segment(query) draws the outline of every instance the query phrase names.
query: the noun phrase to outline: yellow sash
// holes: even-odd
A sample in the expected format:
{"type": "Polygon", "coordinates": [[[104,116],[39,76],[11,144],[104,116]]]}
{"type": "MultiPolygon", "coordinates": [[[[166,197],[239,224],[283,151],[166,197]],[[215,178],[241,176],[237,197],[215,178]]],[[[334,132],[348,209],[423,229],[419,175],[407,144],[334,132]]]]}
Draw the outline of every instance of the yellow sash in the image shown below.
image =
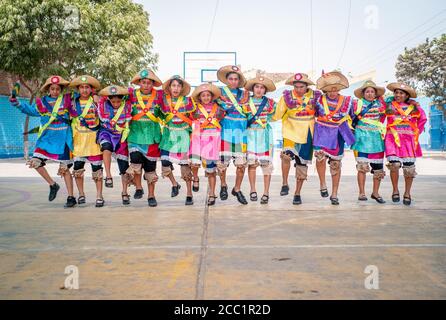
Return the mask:
{"type": "Polygon", "coordinates": [[[49,121],[42,126],[42,124],[39,128],[38,137],[40,137],[44,130],[46,130],[53,121],[57,118],[58,112],[62,102],[63,97],[62,93],[61,95],[59,95],[53,107],[49,121]]]}
{"type": "MultiPolygon", "coordinates": [[[[251,110],[252,115],[255,116],[257,113],[257,108],[256,108],[252,98],[250,96],[249,101],[249,103],[251,110]]],[[[266,124],[263,124],[260,118],[257,118],[256,121],[264,130],[266,126],[266,124]]]]}

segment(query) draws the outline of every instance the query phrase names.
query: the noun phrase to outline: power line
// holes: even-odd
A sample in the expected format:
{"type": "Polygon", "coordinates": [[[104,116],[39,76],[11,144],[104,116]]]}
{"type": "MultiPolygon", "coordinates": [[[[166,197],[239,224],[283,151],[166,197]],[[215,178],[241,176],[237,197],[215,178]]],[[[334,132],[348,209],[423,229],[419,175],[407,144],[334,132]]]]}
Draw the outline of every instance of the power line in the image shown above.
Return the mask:
{"type": "MultiPolygon", "coordinates": [[[[313,0],[310,0],[310,35],[311,53],[311,72],[313,73],[314,71],[314,54],[313,29],[313,0]]],[[[311,75],[314,76],[313,74],[311,75]]]]}
{"type": "Polygon", "coordinates": [[[347,42],[350,26],[351,14],[351,10],[352,2],[353,1],[349,0],[349,6],[348,13],[347,26],[345,34],[344,42],[340,57],[338,62],[336,68],[338,68],[343,58],[347,42]]]}
{"type": "MultiPolygon", "coordinates": [[[[356,65],[352,70],[361,68],[366,65],[370,64],[375,63],[375,64],[382,61],[385,61],[395,56],[393,52],[396,50],[401,50],[400,45],[398,45],[398,46],[389,51],[384,54],[383,53],[375,57],[371,60],[367,61],[363,61],[362,63],[356,65]],[[388,54],[391,53],[390,57],[388,54]]],[[[443,20],[438,23],[425,30],[420,33],[417,34],[413,37],[405,41],[407,43],[417,38],[421,35],[426,36],[426,32],[445,22],[446,20],[443,20]]],[[[444,32],[446,30],[442,28],[439,32],[440,33],[444,32]]],[[[435,37],[438,33],[437,31],[434,36],[435,37]]]]}
{"type": "MultiPolygon", "coordinates": [[[[390,59],[395,58],[394,55],[390,55],[392,56],[389,56],[383,59],[378,60],[380,64],[390,59]]],[[[446,31],[446,29],[444,29],[432,35],[431,37],[433,37],[433,38],[441,34],[444,34],[446,31]]],[[[360,73],[359,71],[358,74],[361,74],[362,73],[362,69],[360,73]]],[[[366,71],[365,68],[364,71],[366,71]]]]}
{"type": "Polygon", "coordinates": [[[214,12],[209,33],[206,47],[206,51],[208,51],[210,44],[210,43],[212,36],[214,25],[218,9],[219,1],[220,0],[216,0],[216,2],[214,12]]]}
{"type": "Polygon", "coordinates": [[[419,29],[420,28],[427,24],[437,17],[446,12],[446,9],[444,9],[441,11],[429,18],[421,24],[412,29],[408,32],[401,36],[399,36],[385,45],[385,46],[380,49],[373,54],[368,57],[364,59],[359,60],[353,63],[353,68],[354,68],[363,64],[367,61],[372,60],[374,60],[376,57],[381,55],[383,51],[386,51],[389,47],[389,45],[394,45],[394,44],[399,42],[407,36],[414,32],[418,31],[419,29]]]}

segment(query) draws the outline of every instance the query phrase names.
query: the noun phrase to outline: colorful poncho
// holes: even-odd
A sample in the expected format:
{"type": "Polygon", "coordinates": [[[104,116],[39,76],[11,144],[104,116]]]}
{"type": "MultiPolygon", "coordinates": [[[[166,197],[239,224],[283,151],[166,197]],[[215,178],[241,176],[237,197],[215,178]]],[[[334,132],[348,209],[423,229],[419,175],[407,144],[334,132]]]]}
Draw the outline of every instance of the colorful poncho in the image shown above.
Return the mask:
{"type": "Polygon", "coordinates": [[[256,161],[261,162],[273,162],[273,148],[274,144],[272,128],[269,123],[273,115],[277,105],[274,100],[264,97],[259,99],[252,97],[247,105],[248,117],[247,142],[247,156],[248,164],[254,164],[256,161]]]}
{"type": "Polygon", "coordinates": [[[387,129],[385,139],[385,150],[386,156],[389,161],[414,162],[416,158],[422,156],[422,151],[418,139],[420,134],[424,131],[424,127],[427,119],[424,111],[416,101],[410,99],[409,103],[398,103],[391,97],[386,100],[387,106],[386,114],[387,118],[387,129]]]}
{"type": "Polygon", "coordinates": [[[317,119],[315,124],[315,128],[313,144],[316,150],[322,150],[326,155],[335,160],[341,160],[344,152],[344,144],[352,145],[355,141],[355,138],[349,126],[352,114],[352,100],[350,96],[344,96],[340,95],[334,100],[329,99],[327,95],[323,95],[316,103],[317,111],[316,110],[317,119]]]}
{"type": "Polygon", "coordinates": [[[88,161],[95,165],[101,165],[102,161],[102,153],[100,149],[100,146],[97,142],[97,131],[99,128],[99,118],[96,104],[93,102],[93,98],[91,97],[87,100],[81,100],[78,93],[73,94],[70,106],[72,109],[72,121],[71,125],[73,133],[73,142],[74,146],[73,153],[74,161],[88,161]]]}
{"type": "Polygon", "coordinates": [[[155,107],[159,104],[163,94],[161,90],[158,91],[153,89],[151,93],[145,96],[139,89],[135,90],[129,87],[129,100],[132,105],[132,120],[130,124],[130,132],[127,140],[128,144],[129,152],[141,152],[148,160],[155,161],[159,160],[161,155],[159,148],[159,144],[161,140],[161,129],[159,117],[159,108],[155,107]]]}
{"type": "Polygon", "coordinates": [[[221,144],[220,155],[225,158],[230,157],[240,158],[246,156],[247,146],[247,137],[246,133],[247,127],[247,115],[246,104],[249,98],[249,92],[239,89],[231,89],[227,88],[221,88],[221,95],[217,102],[224,110],[226,114],[221,122],[222,128],[221,144]],[[234,105],[227,93],[226,90],[230,91],[238,104],[234,105]]]}
{"type": "Polygon", "coordinates": [[[201,164],[206,168],[206,172],[215,172],[217,163],[220,155],[221,137],[221,126],[220,122],[224,116],[224,112],[220,106],[214,102],[209,104],[202,105],[197,102],[195,111],[192,114],[192,130],[190,150],[190,158],[192,164],[201,164]]]}
{"type": "Polygon", "coordinates": [[[164,121],[164,126],[161,141],[159,148],[161,149],[161,160],[165,160],[179,164],[189,164],[189,156],[191,125],[191,114],[196,110],[190,98],[182,96],[173,99],[169,94],[164,94],[158,106],[159,110],[159,117],[164,121]]]}
{"type": "Polygon", "coordinates": [[[69,94],[61,95],[57,98],[53,98],[49,96],[45,96],[41,98],[37,98],[35,103],[31,104],[24,102],[15,101],[11,104],[16,107],[23,113],[33,117],[40,117],[41,129],[44,129],[39,134],[33,156],[39,158],[52,160],[63,163],[69,163],[71,158],[70,152],[73,148],[73,143],[72,130],[70,124],[70,109],[68,101],[69,99],[69,94]],[[54,108],[57,102],[58,107],[54,108]]]}
{"type": "Polygon", "coordinates": [[[115,157],[122,160],[128,160],[128,148],[126,138],[128,131],[129,124],[131,120],[131,105],[127,99],[127,101],[123,100],[124,106],[123,110],[117,119],[115,121],[114,119],[119,109],[114,109],[107,98],[103,98],[99,104],[98,112],[101,124],[97,138],[99,144],[110,143],[112,146],[115,157]]]}
{"type": "Polygon", "coordinates": [[[275,113],[271,120],[275,121],[282,120],[283,151],[289,151],[299,158],[302,164],[309,164],[312,162],[313,152],[314,118],[315,120],[316,102],[321,96],[320,92],[309,89],[303,98],[299,99],[295,91],[285,90],[279,102],[275,113]]]}
{"type": "Polygon", "coordinates": [[[371,102],[363,98],[353,102],[353,115],[352,119],[355,127],[355,142],[352,147],[355,152],[356,159],[358,162],[379,163],[383,163],[384,153],[384,141],[385,127],[384,123],[385,119],[385,112],[386,106],[382,97],[371,102]]]}

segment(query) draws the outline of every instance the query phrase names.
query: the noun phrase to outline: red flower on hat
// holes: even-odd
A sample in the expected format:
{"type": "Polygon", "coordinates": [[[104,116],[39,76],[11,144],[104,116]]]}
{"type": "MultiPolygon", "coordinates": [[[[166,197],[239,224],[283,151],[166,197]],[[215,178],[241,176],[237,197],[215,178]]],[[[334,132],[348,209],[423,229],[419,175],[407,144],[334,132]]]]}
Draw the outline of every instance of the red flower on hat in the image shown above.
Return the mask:
{"type": "Polygon", "coordinates": [[[59,77],[55,76],[51,78],[51,83],[54,84],[58,84],[60,82],[59,77]]]}
{"type": "Polygon", "coordinates": [[[299,80],[298,81],[302,79],[302,75],[299,73],[295,75],[295,80],[299,80]]]}

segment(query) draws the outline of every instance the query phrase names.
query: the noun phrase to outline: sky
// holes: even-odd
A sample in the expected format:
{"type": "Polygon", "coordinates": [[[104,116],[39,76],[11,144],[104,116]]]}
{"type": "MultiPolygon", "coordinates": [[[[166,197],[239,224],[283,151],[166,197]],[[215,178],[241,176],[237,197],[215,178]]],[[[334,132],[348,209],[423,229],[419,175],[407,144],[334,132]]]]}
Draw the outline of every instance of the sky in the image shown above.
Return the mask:
{"type": "Polygon", "coordinates": [[[237,51],[237,63],[241,65],[242,70],[259,69],[271,72],[305,72],[313,70],[318,77],[323,69],[327,72],[339,68],[343,73],[355,76],[368,71],[376,70],[376,81],[381,85],[395,80],[395,63],[398,55],[403,52],[404,47],[412,47],[425,41],[426,37],[432,38],[446,32],[446,0],[386,0],[271,0],[237,0],[172,0],[168,1],[156,0],[134,0],[142,5],[151,17],[149,29],[154,38],[154,52],[159,53],[158,74],[163,81],[175,74],[183,75],[183,51],[237,51]]]}

